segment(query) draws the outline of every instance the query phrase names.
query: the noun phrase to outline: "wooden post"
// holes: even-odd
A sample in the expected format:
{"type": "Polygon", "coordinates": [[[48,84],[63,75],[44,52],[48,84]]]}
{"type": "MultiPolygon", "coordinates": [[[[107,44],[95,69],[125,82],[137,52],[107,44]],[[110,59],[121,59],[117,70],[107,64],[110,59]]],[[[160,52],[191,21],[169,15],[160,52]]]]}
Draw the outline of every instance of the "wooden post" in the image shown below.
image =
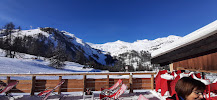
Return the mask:
{"type": "Polygon", "coordinates": [[[36,76],[32,76],[32,85],[30,95],[33,96],[35,91],[35,86],[36,76]]]}
{"type": "Polygon", "coordinates": [[[132,73],[130,73],[129,78],[130,91],[129,93],[133,93],[133,81],[132,76],[133,78],[132,73]]]}
{"type": "Polygon", "coordinates": [[[151,78],[151,88],[153,91],[154,87],[154,75],[152,73],[151,78]]]}
{"type": "Polygon", "coordinates": [[[11,83],[10,82],[10,76],[7,76],[7,84],[11,83]]]}
{"type": "Polygon", "coordinates": [[[109,88],[110,87],[109,84],[109,75],[107,75],[107,81],[106,79],[107,85],[108,87],[106,88],[109,88]]]}
{"type": "MultiPolygon", "coordinates": [[[[61,84],[58,89],[58,93],[60,96],[61,92],[61,84]]],[[[59,76],[59,82],[63,81],[62,80],[62,76],[59,76]]]]}
{"type": "MultiPolygon", "coordinates": [[[[7,86],[10,82],[10,76],[7,76],[7,86]]],[[[9,92],[6,92],[6,94],[7,96],[9,92]]]]}
{"type": "Polygon", "coordinates": [[[83,92],[87,91],[86,90],[86,75],[83,75],[83,84],[84,88],[83,86],[83,92]]]}
{"type": "Polygon", "coordinates": [[[171,63],[170,65],[169,63],[170,71],[171,72],[173,72],[174,68],[173,63],[171,63]]]}

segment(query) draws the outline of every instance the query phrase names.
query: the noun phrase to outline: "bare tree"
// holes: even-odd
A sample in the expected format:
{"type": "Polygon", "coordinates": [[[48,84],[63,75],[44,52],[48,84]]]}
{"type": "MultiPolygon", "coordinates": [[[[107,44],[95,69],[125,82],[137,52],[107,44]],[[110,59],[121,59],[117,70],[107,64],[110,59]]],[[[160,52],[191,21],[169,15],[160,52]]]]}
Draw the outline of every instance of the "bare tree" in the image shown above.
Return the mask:
{"type": "Polygon", "coordinates": [[[3,31],[6,36],[6,39],[4,44],[5,44],[6,53],[6,57],[8,57],[13,58],[14,56],[12,54],[12,34],[15,28],[15,25],[11,22],[7,24],[6,24],[4,28],[5,28],[4,31],[3,31]]]}

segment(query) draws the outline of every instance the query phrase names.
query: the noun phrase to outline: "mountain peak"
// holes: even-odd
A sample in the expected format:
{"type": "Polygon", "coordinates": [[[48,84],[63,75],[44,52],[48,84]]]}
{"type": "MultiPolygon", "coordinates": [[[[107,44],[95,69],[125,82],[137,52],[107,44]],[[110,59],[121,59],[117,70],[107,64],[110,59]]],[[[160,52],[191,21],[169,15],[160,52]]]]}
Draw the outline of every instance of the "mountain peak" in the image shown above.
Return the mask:
{"type": "Polygon", "coordinates": [[[154,52],[152,51],[156,50],[173,42],[176,41],[181,38],[180,36],[170,35],[171,36],[160,38],[158,38],[154,40],[150,40],[146,39],[142,40],[138,40],[132,43],[125,42],[120,40],[118,40],[114,42],[110,42],[103,44],[92,44],[91,42],[90,46],[92,46],[92,47],[103,51],[110,52],[112,56],[116,56],[125,52],[127,52],[131,50],[140,51],[145,51],[154,52]]]}
{"type": "Polygon", "coordinates": [[[118,40],[113,43],[126,43],[126,42],[119,40],[118,40]]]}

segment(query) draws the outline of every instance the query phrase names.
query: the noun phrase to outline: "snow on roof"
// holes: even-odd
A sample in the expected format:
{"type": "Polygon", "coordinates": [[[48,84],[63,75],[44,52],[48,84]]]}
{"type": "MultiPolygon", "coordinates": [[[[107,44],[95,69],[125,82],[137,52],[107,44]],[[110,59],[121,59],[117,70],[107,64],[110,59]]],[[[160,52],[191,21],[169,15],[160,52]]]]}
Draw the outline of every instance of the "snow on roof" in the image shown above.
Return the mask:
{"type": "Polygon", "coordinates": [[[180,48],[185,46],[196,42],[203,39],[208,37],[216,33],[217,33],[217,20],[213,22],[193,32],[185,36],[177,41],[176,41],[172,43],[167,46],[161,48],[153,52],[152,52],[151,56],[152,54],[152,58],[155,58],[162,55],[172,51],[180,48]]]}

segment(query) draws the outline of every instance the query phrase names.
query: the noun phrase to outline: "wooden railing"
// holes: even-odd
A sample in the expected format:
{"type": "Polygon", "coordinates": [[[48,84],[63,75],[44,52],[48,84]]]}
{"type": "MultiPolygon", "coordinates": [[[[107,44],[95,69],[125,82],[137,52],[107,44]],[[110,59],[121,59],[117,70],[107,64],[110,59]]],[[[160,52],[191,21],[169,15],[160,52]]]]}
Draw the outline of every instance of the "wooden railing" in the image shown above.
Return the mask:
{"type": "Polygon", "coordinates": [[[70,92],[85,91],[86,88],[89,88],[94,91],[100,91],[100,88],[104,86],[110,87],[111,86],[119,80],[117,78],[113,79],[108,76],[113,75],[129,75],[129,78],[127,79],[122,79],[124,84],[126,84],[131,93],[132,93],[134,89],[154,89],[154,75],[157,73],[132,72],[134,73],[126,72],[115,72],[113,73],[74,73],[54,74],[0,74],[1,77],[7,77],[6,80],[0,80],[0,84],[3,84],[8,83],[16,80],[11,80],[11,77],[23,77],[30,76],[32,77],[31,80],[19,80],[18,79],[19,83],[16,87],[11,90],[12,93],[30,93],[30,95],[34,95],[36,93],[34,92],[39,92],[44,90],[48,88],[51,89],[55,87],[63,78],[61,77],[65,76],[82,75],[83,77],[83,79],[64,79],[66,80],[64,84],[56,90],[54,91],[57,92],[59,93],[57,94],[61,94],[61,92],[70,92]],[[59,78],[60,79],[53,80],[37,79],[38,76],[48,76],[53,77],[58,76],[59,78]],[[88,75],[105,75],[108,77],[104,78],[96,79],[87,78],[88,75]],[[133,75],[150,75],[150,78],[133,78],[133,75]]]}

